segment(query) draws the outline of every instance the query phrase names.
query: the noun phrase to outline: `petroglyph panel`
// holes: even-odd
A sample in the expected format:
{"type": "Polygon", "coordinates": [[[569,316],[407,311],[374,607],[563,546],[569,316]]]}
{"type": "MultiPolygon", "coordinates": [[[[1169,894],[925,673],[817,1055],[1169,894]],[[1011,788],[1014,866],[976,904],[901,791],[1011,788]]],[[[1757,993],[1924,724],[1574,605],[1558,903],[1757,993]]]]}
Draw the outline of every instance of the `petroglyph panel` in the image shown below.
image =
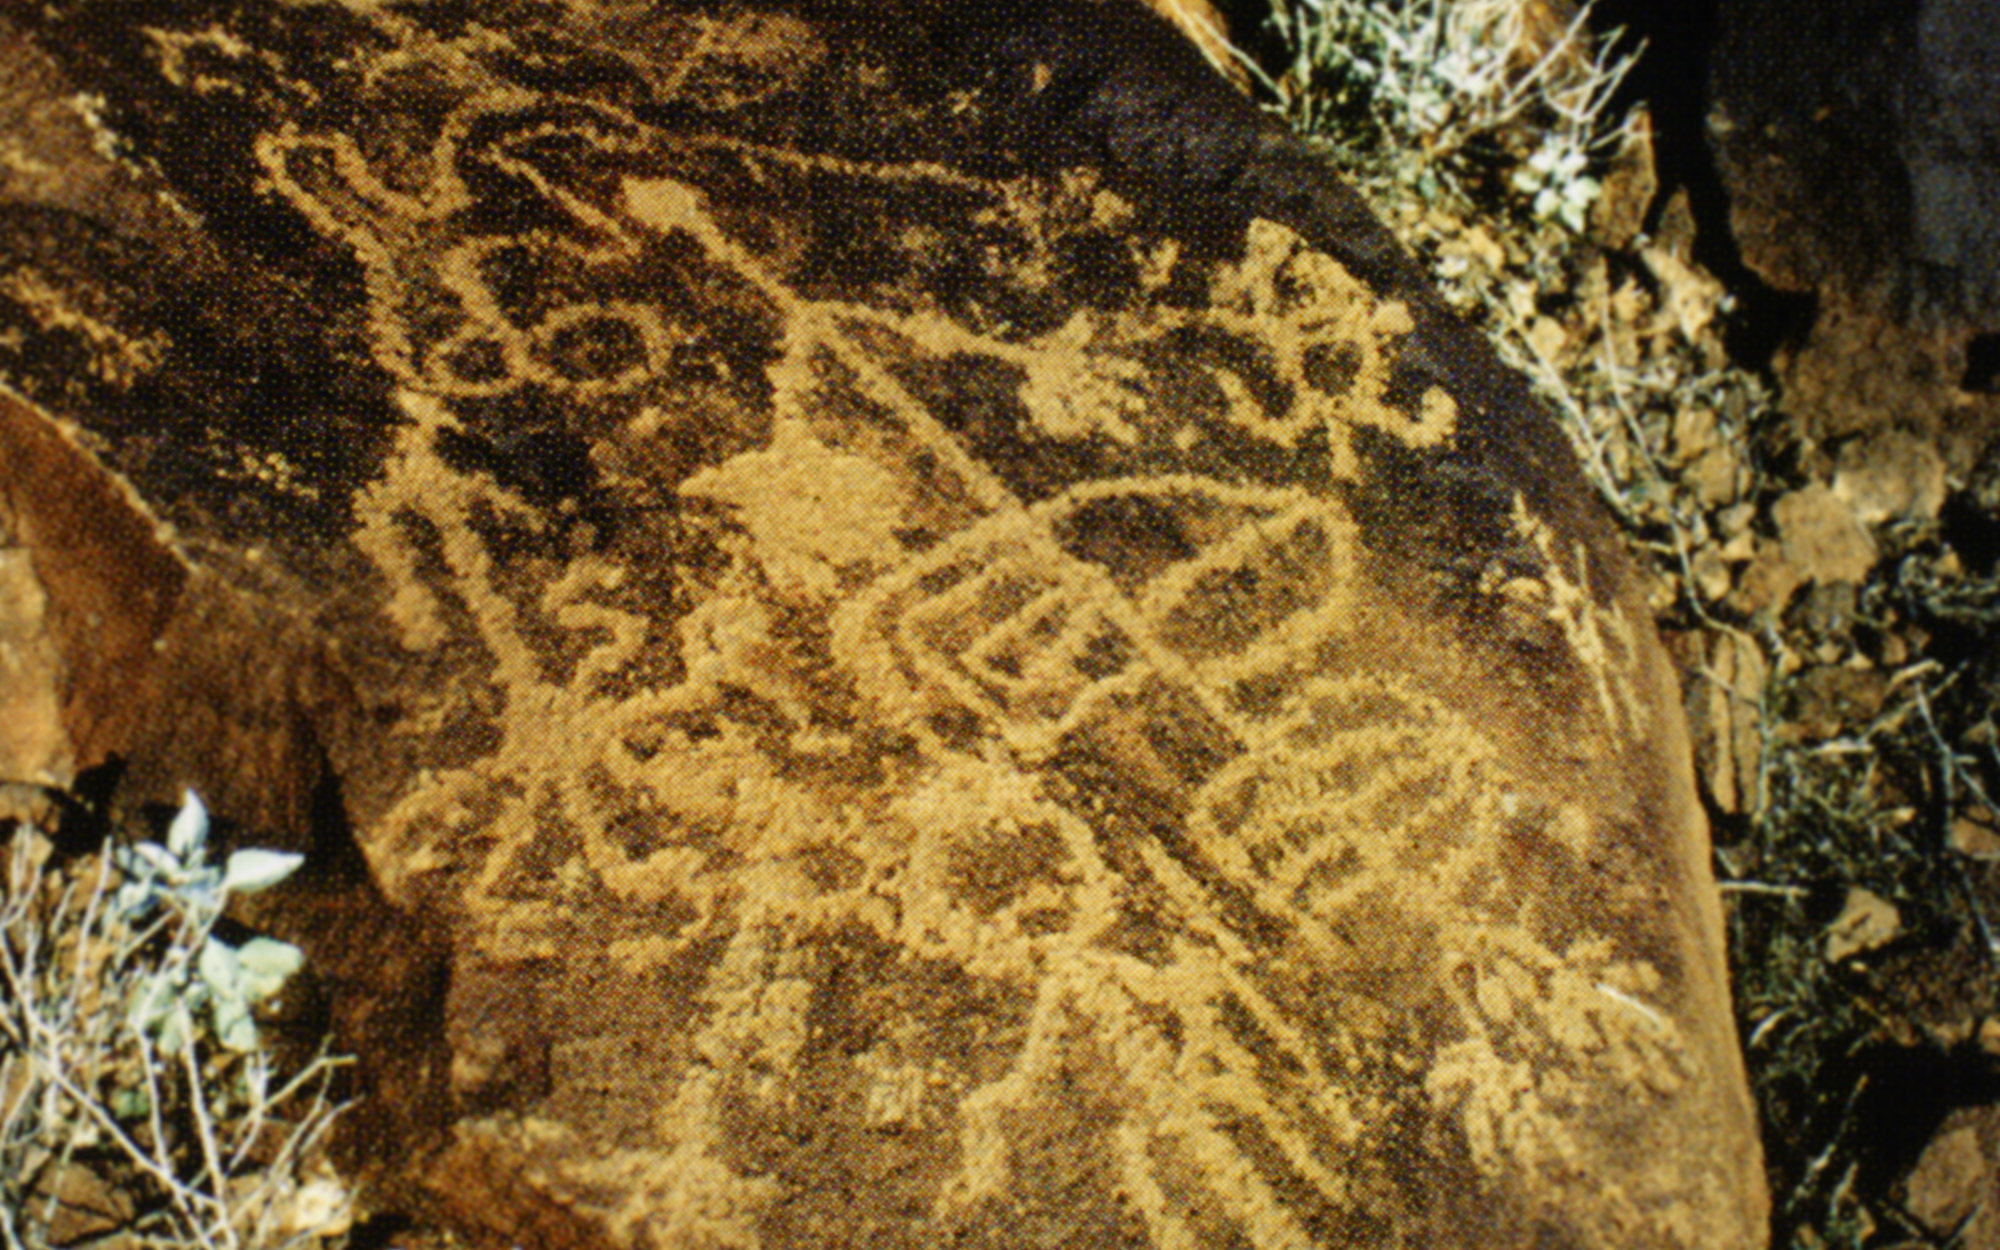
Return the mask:
{"type": "MultiPolygon", "coordinates": [[[[1718,922],[1671,689],[1623,564],[1546,423],[1333,182],[1137,5],[615,5],[163,5],[140,26],[91,2],[3,11],[91,109],[105,186],[173,208],[161,239],[128,234],[101,188],[57,212],[34,185],[0,182],[0,385],[38,407],[166,524],[173,548],[240,602],[303,630],[326,677],[293,713],[383,906],[436,940],[438,1058],[385,1110],[343,1145],[374,1201],[507,1242],[686,1249],[829,1246],[1729,1246],[1755,1242],[1761,1183],[1720,972],[1718,922]]],[[[355,923],[297,935],[319,959],[352,959],[355,923]]]]}

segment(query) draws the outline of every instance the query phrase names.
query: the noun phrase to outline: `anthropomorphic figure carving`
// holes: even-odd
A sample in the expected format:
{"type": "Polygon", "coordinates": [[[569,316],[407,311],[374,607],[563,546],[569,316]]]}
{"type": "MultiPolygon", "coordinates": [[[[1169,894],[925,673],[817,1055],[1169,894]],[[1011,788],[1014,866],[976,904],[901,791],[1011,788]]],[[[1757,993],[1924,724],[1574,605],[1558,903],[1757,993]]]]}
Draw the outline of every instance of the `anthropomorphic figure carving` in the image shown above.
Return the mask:
{"type": "Polygon", "coordinates": [[[339,1152],[376,1210],[411,1211],[492,1244],[790,1250],[808,1247],[1746,1247],[1762,1243],[1759,1159],[1724,986],[1718,910],[1673,686],[1630,571],[1552,426],[1337,180],[1136,0],[406,0],[0,1],[0,507],[39,574],[68,760],[123,759],[132,804],[195,787],[246,837],[311,851],[309,870],[256,920],[302,945],[369,1094],[339,1152]]]}

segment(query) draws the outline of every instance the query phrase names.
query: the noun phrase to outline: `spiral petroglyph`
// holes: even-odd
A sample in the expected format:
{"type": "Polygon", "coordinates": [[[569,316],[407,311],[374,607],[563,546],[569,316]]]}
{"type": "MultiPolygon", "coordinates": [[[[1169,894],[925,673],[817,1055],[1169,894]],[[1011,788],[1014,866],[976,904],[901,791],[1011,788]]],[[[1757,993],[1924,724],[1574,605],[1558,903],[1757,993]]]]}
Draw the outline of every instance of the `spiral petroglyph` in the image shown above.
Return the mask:
{"type": "Polygon", "coordinates": [[[120,720],[71,700],[78,749],[130,760],[132,788],[199,783],[221,814],[318,857],[286,914],[374,1096],[339,1148],[375,1210],[417,1213],[497,1244],[707,1247],[1747,1246],[1759,1242],[1761,1179],[1720,968],[1719,923],[1672,685],[1621,556],[1526,392],[1436,302],[1348,194],[1138,4],[373,3],[105,4],[0,4],[0,34],[32,55],[13,96],[97,101],[37,142],[89,156],[0,181],[0,444],[55,467],[6,487],[59,601],[65,549],[104,547],[92,570],[148,569],[165,606],[129,628],[136,713],[120,720]],[[49,492],[68,479],[110,482],[134,521],[93,537],[49,492]]]}

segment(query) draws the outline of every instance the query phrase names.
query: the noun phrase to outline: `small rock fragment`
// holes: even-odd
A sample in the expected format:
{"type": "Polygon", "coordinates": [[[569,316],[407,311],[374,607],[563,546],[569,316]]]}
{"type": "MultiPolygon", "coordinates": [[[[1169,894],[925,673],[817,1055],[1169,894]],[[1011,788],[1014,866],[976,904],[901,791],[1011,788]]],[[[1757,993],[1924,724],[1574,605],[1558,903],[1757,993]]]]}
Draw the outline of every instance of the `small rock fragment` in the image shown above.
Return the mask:
{"type": "Polygon", "coordinates": [[[1569,333],[1558,320],[1546,316],[1537,316],[1526,334],[1529,344],[1541,359],[1556,365],[1566,364],[1569,354],[1569,333]]]}
{"type": "Polygon", "coordinates": [[[1704,332],[1717,315],[1726,290],[1720,282],[1700,267],[1692,266],[1668,249],[1661,247],[1648,247],[1641,250],[1641,258],[1660,284],[1663,312],[1679,330],[1689,344],[1700,344],[1704,332]]]}
{"type": "Polygon", "coordinates": [[[1720,550],[1712,545],[1701,547],[1691,561],[1690,573],[1693,585],[1703,600],[1711,602],[1718,601],[1727,596],[1732,588],[1732,573],[1720,550]]]}
{"type": "Polygon", "coordinates": [[[1724,536],[1733,542],[1750,533],[1750,527],[1755,518],[1756,508],[1753,503],[1746,502],[1734,505],[1722,512],[1718,518],[1718,523],[1724,536]]]}
{"type": "Polygon", "coordinates": [[[1764,657],[1755,640],[1723,633],[1716,638],[1707,670],[1708,699],[1705,718],[1713,748],[1708,761],[1708,787],[1718,807],[1729,814],[1758,811],[1761,792],[1759,784],[1763,746],[1762,713],[1764,689],[1770,673],[1764,657]]]}
{"type": "Polygon", "coordinates": [[[1628,247],[1644,228],[1647,211],[1654,200],[1658,187],[1652,127],[1648,115],[1641,110],[1624,130],[1618,150],[1613,155],[1602,181],[1602,192],[1590,215],[1594,235],[1607,249],[1618,250],[1628,247]]]}
{"type": "Polygon", "coordinates": [[[1754,541],[1753,555],[1739,582],[1735,602],[1736,608],[1748,617],[1767,610],[1782,611],[1793,594],[1807,579],[1804,573],[1787,559],[1780,544],[1746,534],[1754,541]]]}
{"type": "Polygon", "coordinates": [[[1793,710],[1789,718],[1801,741],[1818,741],[1861,730],[1881,712],[1888,695],[1887,680],[1879,671],[1838,664],[1841,648],[1830,642],[1822,647],[1832,652],[1832,662],[1823,651],[1818,657],[1823,663],[1805,673],[1795,685],[1793,710]]]}
{"type": "Polygon", "coordinates": [[[1980,1023],[1977,1033],[1977,1045],[1987,1054],[2000,1057],[2000,1018],[1989,1017],[1980,1023]]]}
{"type": "Polygon", "coordinates": [[[1982,807],[1953,819],[1947,839],[1952,850],[1971,858],[2000,860],[2000,820],[1991,809],[1982,807]]]}
{"type": "Polygon", "coordinates": [[[1933,444],[1902,430],[1890,430],[1848,443],[1839,454],[1832,492],[1848,503],[1855,519],[1865,526],[1893,520],[1932,520],[1940,513],[1947,491],[1945,462],[1933,444]]]}
{"type": "Polygon", "coordinates": [[[1785,559],[1806,579],[1824,584],[1865,581],[1877,558],[1876,546],[1847,501],[1825,484],[1816,483],[1780,498],[1773,506],[1773,518],[1779,530],[1785,559]]]}
{"type": "Polygon", "coordinates": [[[1951,1114],[1923,1152],[1907,1182],[1905,1207],[1920,1223],[1962,1250],[2000,1250],[2000,1204],[1993,1200],[2000,1169],[2000,1109],[1988,1106],[1960,1108],[1951,1114]]]}
{"type": "Polygon", "coordinates": [[[1841,914],[1828,929],[1825,956],[1828,962],[1837,963],[1886,945],[1901,934],[1900,914],[1894,904],[1864,889],[1851,886],[1841,914]]]}
{"type": "Polygon", "coordinates": [[[1673,423],[1671,463],[1679,467],[1692,463],[1716,447],[1719,441],[1719,427],[1717,415],[1713,409],[1705,407],[1693,407],[1676,412],[1673,423]]]}
{"type": "Polygon", "coordinates": [[[1713,448],[1704,454],[1686,471],[1685,479],[1704,507],[1718,507],[1734,501],[1741,492],[1741,458],[1732,448],[1725,444],[1713,448]]]}

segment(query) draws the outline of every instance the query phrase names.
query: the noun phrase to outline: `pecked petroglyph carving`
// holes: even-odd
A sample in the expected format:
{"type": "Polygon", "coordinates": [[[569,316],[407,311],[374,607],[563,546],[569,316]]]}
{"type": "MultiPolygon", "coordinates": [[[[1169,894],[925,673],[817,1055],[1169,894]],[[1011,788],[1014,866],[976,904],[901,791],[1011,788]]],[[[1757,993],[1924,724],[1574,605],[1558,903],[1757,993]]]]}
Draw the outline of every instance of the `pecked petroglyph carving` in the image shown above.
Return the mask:
{"type": "MultiPolygon", "coordinates": [[[[226,803],[283,765],[291,791],[338,794],[336,834],[366,869],[295,919],[378,1095],[342,1150],[376,1202],[517,1243],[628,1246],[1724,1246],[1756,1243],[1761,1183],[1720,972],[1718,926],[1670,683],[1612,540],[1519,388],[1430,298],[1342,191],[1138,8],[1064,1],[1001,17],[967,6],[603,5],[210,7],[191,0],[130,31],[92,5],[0,9],[68,90],[99,94],[96,181],[0,183],[0,374],[19,430],[64,430],[76,466],[123,481],[188,580],[151,663],[160,726],[187,700],[228,709],[197,743],[139,723],[119,731],[138,786],[191,780],[226,803]],[[362,944],[391,924],[427,935],[437,965],[367,969],[362,944]],[[269,639],[174,625],[209,619],[284,621],[269,639]],[[438,1024],[410,1055],[394,1051],[397,1015],[438,1024]]],[[[9,497],[56,542],[61,518],[24,482],[9,497]]]]}

